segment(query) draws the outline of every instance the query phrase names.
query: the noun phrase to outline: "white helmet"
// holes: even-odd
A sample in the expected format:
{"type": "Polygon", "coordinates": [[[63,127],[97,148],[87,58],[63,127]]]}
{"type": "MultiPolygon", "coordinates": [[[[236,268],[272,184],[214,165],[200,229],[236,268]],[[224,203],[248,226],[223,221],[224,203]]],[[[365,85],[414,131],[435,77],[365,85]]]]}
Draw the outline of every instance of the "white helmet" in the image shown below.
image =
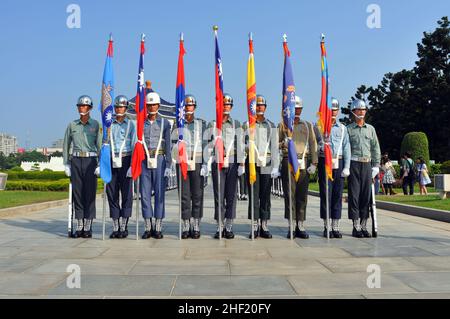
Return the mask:
{"type": "Polygon", "coordinates": [[[351,103],[351,111],[353,111],[357,109],[367,109],[366,103],[363,100],[357,99],[351,103]]]}
{"type": "Polygon", "coordinates": [[[299,96],[295,96],[295,108],[303,108],[303,101],[299,96]]]}
{"type": "Polygon", "coordinates": [[[160,104],[160,96],[155,92],[151,92],[146,95],[146,104],[149,105],[160,104]]]}

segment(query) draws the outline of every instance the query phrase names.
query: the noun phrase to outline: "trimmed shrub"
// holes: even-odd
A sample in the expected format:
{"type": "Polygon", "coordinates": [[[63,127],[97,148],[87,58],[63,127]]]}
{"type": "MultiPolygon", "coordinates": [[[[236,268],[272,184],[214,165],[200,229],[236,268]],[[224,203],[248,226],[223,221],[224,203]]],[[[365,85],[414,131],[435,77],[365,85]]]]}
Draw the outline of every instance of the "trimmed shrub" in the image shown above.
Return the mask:
{"type": "Polygon", "coordinates": [[[55,181],[66,178],[64,172],[40,171],[17,172],[14,172],[8,171],[8,180],[38,180],[55,181]]]}
{"type": "MultiPolygon", "coordinates": [[[[67,178],[54,181],[29,180],[18,180],[8,181],[6,185],[6,190],[13,190],[36,191],[69,191],[69,186],[70,180],[67,178]]],[[[100,178],[97,181],[97,189],[100,193],[103,189],[103,182],[100,178]]]]}
{"type": "Polygon", "coordinates": [[[406,152],[410,152],[414,161],[421,157],[425,160],[427,167],[430,167],[429,162],[429,145],[427,137],[425,133],[421,132],[410,132],[405,135],[402,141],[401,146],[401,156],[406,152]]]}
{"type": "Polygon", "coordinates": [[[432,164],[434,165],[430,165],[429,172],[430,177],[431,177],[437,174],[441,174],[441,164],[432,164]]]}

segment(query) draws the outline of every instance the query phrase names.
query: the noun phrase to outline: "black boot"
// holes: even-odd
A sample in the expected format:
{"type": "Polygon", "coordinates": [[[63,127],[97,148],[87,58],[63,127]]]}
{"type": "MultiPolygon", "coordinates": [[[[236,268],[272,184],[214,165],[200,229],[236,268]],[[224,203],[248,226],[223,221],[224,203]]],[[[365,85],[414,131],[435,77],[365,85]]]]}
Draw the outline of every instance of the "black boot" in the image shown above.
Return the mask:
{"type": "Polygon", "coordinates": [[[272,235],[269,230],[264,230],[261,226],[260,231],[260,236],[263,238],[267,239],[271,239],[272,237],[272,235]]]}
{"type": "Polygon", "coordinates": [[[363,234],[361,230],[358,231],[356,228],[353,228],[352,235],[353,237],[358,238],[363,238],[364,235],[363,234]]]}
{"type": "Polygon", "coordinates": [[[308,233],[305,231],[301,231],[297,226],[295,231],[297,239],[298,238],[307,239],[309,238],[309,237],[308,233]]]}
{"type": "Polygon", "coordinates": [[[364,229],[361,231],[364,238],[370,238],[372,237],[370,233],[365,229],[364,229]]]}
{"type": "Polygon", "coordinates": [[[187,239],[191,236],[190,235],[189,231],[186,231],[182,232],[181,238],[183,239],[187,239]]]}
{"type": "Polygon", "coordinates": [[[330,231],[328,232],[326,227],[324,228],[323,237],[326,238],[327,238],[327,232],[329,233],[329,238],[334,238],[334,234],[333,231],[330,231]]]}
{"type": "Polygon", "coordinates": [[[141,238],[143,239],[147,239],[151,238],[152,234],[152,233],[151,229],[150,231],[146,230],[143,234],[141,238]]]}
{"type": "Polygon", "coordinates": [[[341,239],[342,237],[342,235],[339,230],[333,230],[332,233],[334,238],[336,238],[341,239]]]}
{"type": "Polygon", "coordinates": [[[121,233],[118,231],[114,231],[110,234],[110,238],[112,239],[121,238],[121,233]]]}

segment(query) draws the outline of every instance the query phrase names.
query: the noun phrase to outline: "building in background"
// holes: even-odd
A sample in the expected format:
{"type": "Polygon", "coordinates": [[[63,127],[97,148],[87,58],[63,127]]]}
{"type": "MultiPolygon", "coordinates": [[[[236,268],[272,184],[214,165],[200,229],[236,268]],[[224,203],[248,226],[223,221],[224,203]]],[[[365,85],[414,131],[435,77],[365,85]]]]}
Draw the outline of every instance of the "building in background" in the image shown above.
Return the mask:
{"type": "Polygon", "coordinates": [[[51,148],[58,149],[62,149],[63,147],[64,139],[59,139],[55,141],[52,144],[51,148]]]}
{"type": "Polygon", "coordinates": [[[17,139],[15,136],[12,136],[4,133],[0,133],[0,152],[4,154],[6,156],[8,156],[12,153],[17,153],[18,148],[17,139]]]}
{"type": "Polygon", "coordinates": [[[21,164],[21,168],[25,171],[33,171],[37,170],[41,171],[45,169],[49,169],[53,171],[64,171],[63,157],[52,157],[49,162],[22,162],[21,164]]]}
{"type": "Polygon", "coordinates": [[[41,148],[36,148],[36,151],[44,155],[49,156],[50,156],[57,152],[60,153],[62,153],[63,150],[61,146],[61,148],[49,147],[43,147],[41,148]]]}

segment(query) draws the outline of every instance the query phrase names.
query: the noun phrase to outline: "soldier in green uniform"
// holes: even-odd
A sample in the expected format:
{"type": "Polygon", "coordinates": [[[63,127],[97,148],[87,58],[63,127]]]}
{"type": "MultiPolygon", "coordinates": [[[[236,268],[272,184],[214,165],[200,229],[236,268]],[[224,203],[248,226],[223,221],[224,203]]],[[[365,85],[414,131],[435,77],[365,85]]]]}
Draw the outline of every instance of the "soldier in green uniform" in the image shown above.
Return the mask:
{"type": "Polygon", "coordinates": [[[372,237],[367,230],[367,221],[369,217],[369,208],[371,196],[371,184],[373,179],[379,172],[379,165],[381,158],[380,148],[375,128],[365,122],[365,116],[367,111],[367,107],[364,101],[356,99],[351,103],[351,111],[354,117],[354,122],[347,127],[351,148],[351,152],[350,175],[348,179],[348,211],[349,219],[353,220],[353,229],[352,236],[358,238],[367,237],[372,237]]]}
{"type": "Polygon", "coordinates": [[[290,238],[290,232],[293,231],[293,237],[307,239],[309,236],[304,226],[304,222],[306,219],[306,212],[309,182],[309,176],[315,173],[318,163],[318,152],[317,143],[314,130],[312,123],[300,119],[303,108],[303,103],[300,97],[296,96],[295,109],[295,116],[293,134],[292,139],[295,145],[300,172],[300,176],[297,183],[288,166],[288,153],[287,146],[285,142],[286,138],[286,132],[281,124],[279,127],[279,140],[283,156],[281,173],[283,182],[283,189],[285,201],[285,218],[290,221],[290,208],[289,203],[292,202],[293,212],[293,218],[296,222],[294,231],[294,225],[289,225],[289,231],[286,238],[290,238]],[[289,190],[289,174],[291,174],[291,189],[289,190]],[[291,198],[289,201],[289,195],[291,198]]]}
{"type": "Polygon", "coordinates": [[[92,99],[86,95],[82,95],[78,100],[77,106],[80,118],[70,123],[67,128],[65,134],[63,148],[63,155],[66,175],[70,177],[73,188],[73,200],[75,215],[77,222],[77,228],[74,237],[92,238],[92,222],[96,215],[96,208],[95,203],[97,187],[97,176],[99,175],[98,156],[101,148],[102,136],[99,123],[90,117],[90,112],[93,106],[92,99]]]}

